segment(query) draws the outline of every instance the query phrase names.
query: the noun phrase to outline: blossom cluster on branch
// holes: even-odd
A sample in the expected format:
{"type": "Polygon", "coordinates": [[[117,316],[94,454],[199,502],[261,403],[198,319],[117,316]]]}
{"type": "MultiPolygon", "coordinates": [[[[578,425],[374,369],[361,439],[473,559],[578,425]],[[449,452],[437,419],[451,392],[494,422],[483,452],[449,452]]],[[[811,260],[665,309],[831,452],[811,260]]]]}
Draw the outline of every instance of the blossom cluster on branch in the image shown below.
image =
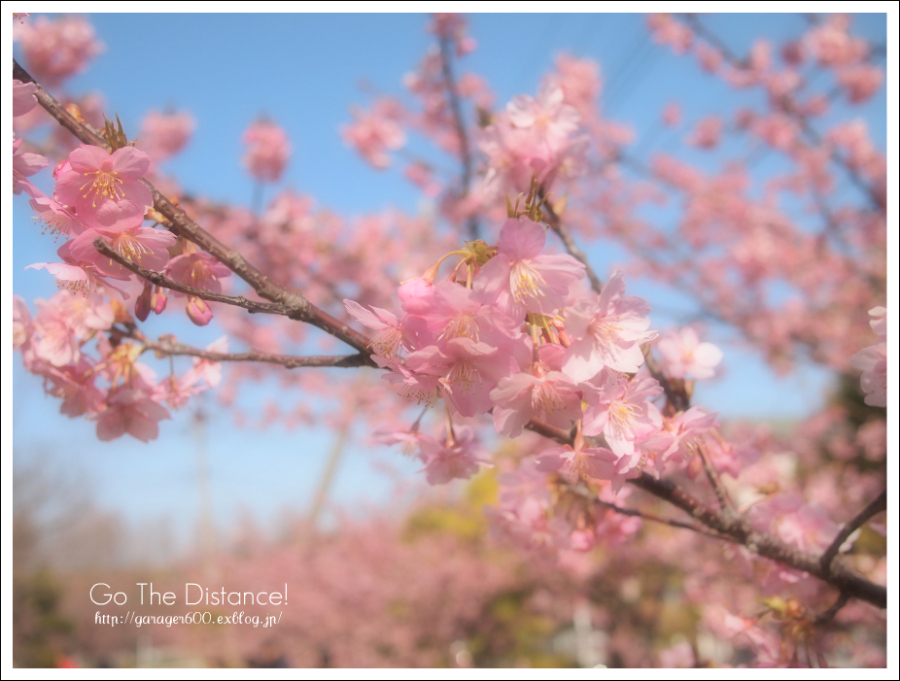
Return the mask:
{"type": "MultiPolygon", "coordinates": [[[[14,112],[19,133],[37,126],[37,105],[77,139],[52,136],[42,147],[14,142],[14,193],[25,193],[38,220],[62,243],[57,261],[32,265],[47,270],[62,288],[34,314],[16,297],[13,343],[48,393],[62,400],[62,413],[95,421],[100,440],[130,435],[145,442],[159,436],[159,423],[199,392],[217,387],[223,409],[233,406],[244,382],[260,379],[264,367],[380,368],[382,381],[366,372],[341,383],[311,372],[293,372],[283,379],[286,391],[315,395],[342,404],[327,423],[344,430],[351,413],[386,444],[400,444],[422,462],[424,476],[431,485],[473,477],[482,467],[497,467],[498,504],[488,510],[496,536],[547,554],[619,545],[637,537],[646,520],[728,543],[729,559],[769,597],[765,613],[780,624],[767,628],[762,615],[717,615],[721,633],[751,641],[761,665],[821,662],[810,650],[849,597],[884,608],[883,564],[865,552],[847,558],[860,529],[879,508],[878,488],[884,485],[886,403],[886,157],[872,142],[863,122],[825,119],[832,98],[858,107],[881,88],[868,43],[852,36],[846,17],[823,17],[780,49],[758,40],[746,56],[735,54],[696,16],[649,16],[652,39],[679,55],[692,53],[710,77],[729,87],[762,93],[763,105],[683,122],[679,103],[667,105],[662,118],[696,153],[723,154],[724,138],[777,157],[779,170],[758,187],[748,162],[722,155],[718,173],[661,153],[642,159],[632,152],[633,131],[604,115],[597,102],[603,86],[596,63],[562,55],[534,95],[518,95],[496,109],[486,81],[471,73],[456,73],[459,59],[475,49],[464,19],[456,15],[437,15],[429,28],[439,42],[405,80],[407,99],[380,96],[341,130],[342,139],[378,170],[403,157],[405,176],[435,201],[437,220],[392,212],[349,220],[316,206],[311,197],[283,191],[254,211],[193,196],[160,171],[161,164],[185,147],[194,121],[187,115],[152,113],[137,144],[84,101],[65,104],[43,89],[82,69],[98,48],[88,30],[64,31],[39,19],[20,33],[29,73],[15,63],[14,112]],[[670,330],[654,330],[647,301],[626,293],[625,278],[648,275],[695,300],[703,316],[731,326],[777,369],[785,372],[803,357],[845,374],[860,370],[864,400],[845,396],[786,445],[762,429],[744,432],[691,402],[697,382],[715,377],[725,354],[692,322],[670,330]],[[150,314],[165,315],[180,307],[196,326],[217,322],[229,335],[203,349],[182,344],[173,336],[149,338],[142,329],[150,314]],[[602,281],[576,241],[616,241],[634,257],[602,281]],[[407,148],[407,140],[420,135],[458,167],[458,173],[444,174],[407,148]],[[60,65],[35,47],[44,34],[48,46],[71,34],[60,65]],[[677,206],[675,225],[654,221],[651,206],[677,206]],[[775,455],[788,446],[802,462],[784,473],[775,455]],[[837,476],[857,476],[855,488],[827,498],[837,476]],[[161,380],[142,357],[169,358],[169,374],[161,380]],[[514,441],[514,454],[504,456],[490,449],[498,434],[514,441]],[[296,354],[342,342],[353,354],[296,354]],[[36,175],[52,168],[53,192],[36,187],[36,175]],[[838,88],[827,92],[811,76],[824,71],[838,88]],[[192,356],[190,367],[178,374],[174,357],[192,356]],[[876,510],[849,516],[844,502],[876,510]],[[816,462],[825,462],[828,478],[816,478],[816,462]]],[[[252,124],[245,135],[245,170],[259,182],[275,183],[282,176],[292,150],[284,130],[269,119],[252,124]]],[[[313,410],[301,397],[293,409],[272,402],[261,423],[313,421],[313,410]]]]}

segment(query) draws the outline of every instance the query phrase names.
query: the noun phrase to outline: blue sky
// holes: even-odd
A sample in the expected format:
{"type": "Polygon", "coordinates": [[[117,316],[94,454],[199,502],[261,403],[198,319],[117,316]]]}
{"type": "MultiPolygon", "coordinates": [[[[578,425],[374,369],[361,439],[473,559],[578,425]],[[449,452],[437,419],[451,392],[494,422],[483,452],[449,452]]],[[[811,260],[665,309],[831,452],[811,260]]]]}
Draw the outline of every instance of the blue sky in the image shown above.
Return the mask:
{"type": "MultiPolygon", "coordinates": [[[[263,112],[285,128],[295,153],[278,188],[289,187],[314,196],[320,205],[350,217],[394,206],[415,214],[422,199],[397,172],[375,172],[340,140],[339,127],[351,120],[350,106],[369,103],[368,91],[404,96],[402,76],[415,68],[432,42],[425,15],[200,15],[97,14],[89,17],[105,47],[85,73],[67,81],[65,90],[76,95],[99,89],[105,97],[107,115],[118,113],[127,130],[137,130],[145,112],[170,106],[190,111],[198,126],[187,149],[163,167],[193,193],[249,206],[254,186],[241,168],[241,134],[263,112]]],[[[707,162],[700,152],[686,151],[681,143],[686,131],[663,130],[658,117],[665,102],[679,100],[687,127],[703,115],[734,110],[734,92],[695,68],[691,57],[674,58],[667,49],[651,44],[641,15],[519,15],[485,14],[470,16],[470,32],[479,43],[476,52],[456,67],[483,75],[496,93],[498,108],[518,93],[533,94],[559,51],[599,60],[605,85],[602,106],[610,118],[631,124],[638,134],[633,152],[670,151],[690,161],[707,162]]],[[[105,444],[96,440],[93,423],[58,415],[58,401],[44,395],[38,379],[24,371],[17,355],[12,357],[14,446],[17,461],[25,462],[43,452],[58,464],[84,470],[100,504],[117,509],[134,521],[167,514],[187,533],[197,515],[195,439],[185,414],[162,424],[162,437],[148,446],[128,438],[105,444]]],[[[240,507],[266,519],[286,504],[302,510],[310,502],[334,434],[327,431],[241,430],[219,417],[207,431],[212,503],[217,522],[229,522],[240,507]]],[[[730,417],[800,417],[821,405],[831,378],[826,372],[807,366],[787,378],[777,379],[758,356],[726,342],[727,330],[711,329],[726,351],[724,377],[701,388],[696,399],[730,417]]],[[[393,484],[371,469],[373,459],[388,463],[411,476],[417,467],[389,449],[375,453],[358,432],[337,478],[332,499],[349,506],[364,495],[377,504],[385,501],[393,484]]],[[[53,243],[32,226],[28,204],[21,195],[13,200],[13,291],[30,302],[57,290],[48,273],[22,270],[28,263],[53,260],[53,243]]],[[[705,18],[705,23],[740,54],[761,34],[775,42],[799,32],[805,21],[797,15],[724,15],[705,18]]],[[[645,297],[655,307],[654,328],[667,328],[691,303],[649,282],[633,282],[628,291],[645,297]]],[[[882,92],[856,114],[866,118],[876,144],[886,147],[886,95],[882,92]]],[[[854,29],[876,43],[887,43],[884,15],[857,15],[854,29]]],[[[601,278],[622,254],[615,249],[587,249],[601,278]]],[[[221,335],[214,327],[198,330],[179,322],[173,327],[202,345],[221,335]]],[[[766,174],[770,160],[762,161],[756,171],[766,174]]],[[[423,149],[420,141],[412,140],[412,149],[423,149]]]]}

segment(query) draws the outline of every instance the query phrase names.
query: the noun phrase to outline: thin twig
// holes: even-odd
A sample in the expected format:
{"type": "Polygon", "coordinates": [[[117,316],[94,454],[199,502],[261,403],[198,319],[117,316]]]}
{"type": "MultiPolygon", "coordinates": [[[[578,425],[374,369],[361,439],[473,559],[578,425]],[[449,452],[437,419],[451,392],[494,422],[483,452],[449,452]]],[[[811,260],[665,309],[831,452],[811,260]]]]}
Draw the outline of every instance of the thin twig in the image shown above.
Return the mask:
{"type": "Polygon", "coordinates": [[[218,293],[182,284],[169,278],[162,274],[145,268],[124,257],[115,250],[103,239],[99,237],[92,242],[96,250],[105,256],[148,281],[156,285],[212,302],[218,302],[246,309],[252,313],[286,315],[285,307],[270,303],[250,300],[242,296],[232,296],[218,293]]]}
{"type": "MultiPolygon", "coordinates": [[[[460,100],[455,80],[452,72],[450,48],[450,39],[446,36],[442,36],[439,40],[443,75],[448,93],[448,97],[460,146],[460,152],[462,164],[461,189],[461,198],[468,196],[470,190],[472,171],[472,159],[469,141],[461,108],[460,100]]],[[[468,222],[469,235],[472,240],[479,239],[479,224],[476,217],[470,216],[468,222]]]]}
{"type": "Polygon", "coordinates": [[[642,519],[667,525],[672,527],[691,530],[692,531],[716,539],[734,542],[732,538],[719,534],[708,531],[693,524],[662,517],[632,509],[620,507],[610,503],[595,499],[594,502],[599,505],[622,515],[633,517],[638,517],[642,519]]]}
{"type": "MultiPolygon", "coordinates": [[[[732,66],[741,70],[746,70],[748,66],[748,60],[737,58],[715,34],[701,24],[698,17],[692,14],[685,14],[685,19],[693,31],[715,46],[732,66]]],[[[872,203],[879,207],[882,211],[886,210],[885,197],[881,196],[868,182],[861,177],[857,171],[843,155],[833,151],[829,156],[846,172],[852,183],[866,195],[872,203]]],[[[777,96],[776,100],[781,109],[796,121],[809,141],[816,146],[822,146],[822,139],[818,132],[811,126],[807,117],[803,112],[799,110],[794,100],[788,93],[777,96]]]]}
{"type": "Polygon", "coordinates": [[[191,356],[217,362],[259,362],[276,364],[289,369],[304,367],[339,367],[344,368],[366,366],[371,366],[371,361],[366,355],[358,354],[342,356],[292,356],[267,353],[256,350],[240,353],[225,353],[206,350],[167,340],[151,340],[141,337],[136,337],[146,348],[165,355],[182,356],[191,356]]]}
{"type": "Polygon", "coordinates": [[[849,536],[874,516],[887,509],[886,490],[862,510],[844,526],[826,550],[822,555],[820,561],[821,567],[826,573],[830,571],[832,563],[840,548],[849,536]]]}
{"type": "MultiPolygon", "coordinates": [[[[562,241],[568,253],[584,265],[586,274],[591,284],[592,289],[597,293],[600,294],[602,290],[602,282],[596,274],[590,264],[584,252],[575,244],[574,240],[568,230],[563,224],[560,218],[556,213],[552,206],[547,202],[542,204],[541,209],[547,216],[549,225],[562,241]]],[[[543,191],[540,198],[544,198],[543,191]]]]}
{"type": "Polygon", "coordinates": [[[818,624],[825,624],[831,621],[842,608],[848,603],[850,597],[846,592],[841,592],[836,602],[827,610],[816,616],[815,621],[818,624]]]}
{"type": "Polygon", "coordinates": [[[736,513],[736,508],[727,490],[722,483],[720,478],[712,463],[710,455],[705,443],[701,442],[697,444],[696,449],[700,456],[703,467],[707,477],[716,495],[722,510],[732,513],[736,513]]]}

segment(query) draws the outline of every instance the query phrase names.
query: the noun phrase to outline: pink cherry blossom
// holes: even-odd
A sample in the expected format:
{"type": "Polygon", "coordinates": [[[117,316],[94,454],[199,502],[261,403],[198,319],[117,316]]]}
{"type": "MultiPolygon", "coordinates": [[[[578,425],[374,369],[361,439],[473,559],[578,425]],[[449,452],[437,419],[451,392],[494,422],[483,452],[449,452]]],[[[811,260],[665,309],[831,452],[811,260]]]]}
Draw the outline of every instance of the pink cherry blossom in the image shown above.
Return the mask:
{"type": "Polygon", "coordinates": [[[35,83],[27,83],[14,79],[13,82],[13,116],[18,117],[26,114],[33,110],[37,105],[37,100],[35,96],[36,88],[35,83]]]}
{"type": "Polygon", "coordinates": [[[626,297],[623,273],[617,270],[603,288],[599,298],[581,300],[573,307],[566,310],[566,330],[572,342],[567,351],[563,371],[577,381],[589,380],[607,367],[620,372],[635,373],[644,360],[640,345],[654,338],[657,333],[646,330],[651,321],[645,316],[649,311],[649,304],[637,297],[626,297]]]}
{"type": "Polygon", "coordinates": [[[97,416],[97,438],[102,441],[110,441],[127,434],[145,443],[157,438],[159,433],[158,421],[170,418],[169,412],[144,390],[120,387],[112,390],[106,400],[107,408],[97,416]]]}
{"type": "Polygon", "coordinates": [[[23,143],[23,139],[18,139],[13,142],[13,149],[14,153],[13,162],[13,190],[15,194],[19,194],[24,190],[27,194],[34,196],[40,193],[26,178],[31,176],[38,172],[49,163],[48,159],[41,155],[29,152],[22,152],[21,149],[23,143]]]}
{"type": "Polygon", "coordinates": [[[617,372],[606,370],[598,379],[595,388],[585,395],[588,404],[584,417],[584,435],[604,435],[612,451],[621,457],[634,457],[635,445],[659,432],[662,422],[658,409],[650,400],[662,393],[662,389],[654,378],[635,378],[630,381],[617,372]]]}
{"type": "Polygon", "coordinates": [[[456,426],[451,434],[445,433],[439,439],[425,434],[419,436],[419,445],[425,464],[426,479],[431,485],[444,484],[456,478],[466,479],[477,473],[480,465],[489,465],[490,461],[488,453],[479,443],[472,428],[465,426],[456,426]]]}
{"type": "Polygon", "coordinates": [[[659,350],[664,360],[663,368],[667,375],[673,378],[685,378],[689,376],[696,379],[705,379],[713,376],[715,367],[722,361],[723,353],[719,348],[708,342],[700,343],[696,331],[691,327],[686,327],[680,330],[667,333],[660,338],[656,346],[659,350]]]}
{"type": "Polygon", "coordinates": [[[526,423],[534,418],[541,420],[561,428],[568,428],[572,421],[581,417],[581,396],[570,379],[560,372],[552,371],[542,376],[520,373],[501,379],[497,387],[491,391],[490,397],[494,404],[493,417],[496,431],[509,437],[519,437],[526,423]]]}
{"type": "Polygon", "coordinates": [[[717,147],[723,130],[723,124],[721,118],[714,116],[710,116],[700,120],[689,139],[689,143],[701,148],[707,149],[717,147]]]}
{"type": "Polygon", "coordinates": [[[32,23],[26,23],[17,30],[17,36],[21,43],[27,67],[30,73],[47,85],[57,85],[65,79],[84,70],[88,61],[103,50],[104,45],[95,39],[93,27],[83,18],[75,16],[64,16],[52,21],[42,15],[32,23]]]}
{"type": "Polygon", "coordinates": [[[571,283],[584,277],[584,266],[568,254],[541,255],[546,239],[545,229],[540,225],[524,217],[508,219],[501,228],[497,254],[482,269],[476,281],[475,288],[493,301],[513,319],[522,319],[527,312],[545,315],[551,315],[564,304],[571,283]]]}
{"type": "Polygon", "coordinates": [[[283,173],[291,154],[291,145],[284,130],[273,122],[267,121],[259,121],[254,123],[245,131],[242,140],[248,147],[243,159],[244,166],[249,174],[258,180],[264,182],[277,182],[283,173]]]}
{"type": "Polygon", "coordinates": [[[161,163],[181,151],[187,143],[195,127],[195,122],[192,116],[187,112],[167,113],[152,111],[147,114],[142,122],[138,144],[155,160],[161,163]]]}
{"type": "Polygon", "coordinates": [[[153,201],[150,190],[140,181],[149,168],[150,160],[147,154],[133,147],[122,147],[111,154],[102,148],[83,144],[71,152],[68,159],[68,165],[57,174],[56,196],[59,201],[74,208],[82,220],[92,219],[106,202],[125,200],[142,207],[152,205],[153,201]]]}
{"type": "Polygon", "coordinates": [[[616,465],[620,458],[617,454],[603,447],[585,447],[583,439],[576,441],[576,447],[569,445],[552,448],[545,451],[537,457],[537,469],[546,472],[559,471],[565,479],[571,483],[577,482],[581,479],[613,480],[616,476],[616,465]]]}
{"type": "Polygon", "coordinates": [[[357,150],[373,167],[381,169],[386,168],[390,165],[390,157],[387,152],[399,149],[405,144],[406,137],[397,120],[399,113],[399,104],[387,98],[377,101],[370,112],[354,110],[354,123],[343,127],[341,133],[345,142],[357,150]]]}

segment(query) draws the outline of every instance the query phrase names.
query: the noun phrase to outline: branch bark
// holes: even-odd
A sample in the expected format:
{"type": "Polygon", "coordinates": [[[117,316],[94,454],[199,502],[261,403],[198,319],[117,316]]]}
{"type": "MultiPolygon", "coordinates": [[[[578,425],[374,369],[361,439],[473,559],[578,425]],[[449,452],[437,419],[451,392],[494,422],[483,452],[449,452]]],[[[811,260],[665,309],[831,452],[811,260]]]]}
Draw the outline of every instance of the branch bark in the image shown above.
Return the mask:
{"type": "Polygon", "coordinates": [[[191,356],[217,362],[259,362],[276,364],[289,369],[304,367],[336,367],[345,368],[365,366],[370,366],[371,361],[366,355],[358,354],[342,356],[296,356],[273,354],[255,350],[239,353],[225,353],[210,351],[168,340],[150,340],[138,335],[134,337],[147,348],[164,355],[181,356],[191,356]]]}

